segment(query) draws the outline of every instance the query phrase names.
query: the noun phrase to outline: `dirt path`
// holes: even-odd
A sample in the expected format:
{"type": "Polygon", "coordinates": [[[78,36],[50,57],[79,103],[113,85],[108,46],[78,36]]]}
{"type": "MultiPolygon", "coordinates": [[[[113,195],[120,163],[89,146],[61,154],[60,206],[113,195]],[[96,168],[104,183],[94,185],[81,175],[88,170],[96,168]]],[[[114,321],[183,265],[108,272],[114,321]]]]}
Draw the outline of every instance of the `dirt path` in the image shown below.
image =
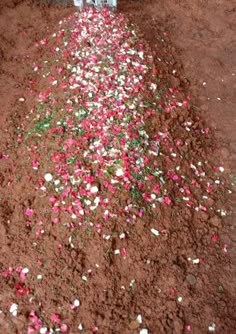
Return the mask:
{"type": "MultiPolygon", "coordinates": [[[[98,233],[88,229],[82,230],[75,242],[75,249],[71,246],[70,231],[52,223],[52,218],[47,199],[39,196],[34,187],[38,180],[32,170],[30,157],[25,154],[25,148],[20,142],[38,91],[43,88],[32,68],[32,63],[38,63],[44,55],[43,49],[34,45],[46,37],[58,21],[74,11],[73,7],[68,8],[43,5],[38,6],[32,1],[13,1],[1,2],[0,9],[0,75],[0,90],[2,96],[0,122],[1,135],[0,150],[0,222],[0,271],[3,275],[0,287],[0,325],[7,334],[20,333],[38,333],[36,325],[46,324],[54,328],[58,322],[61,332],[75,333],[128,334],[134,333],[167,334],[187,333],[202,334],[211,331],[221,334],[232,334],[236,326],[235,309],[235,286],[233,280],[235,272],[235,234],[232,217],[222,220],[213,211],[197,212],[177,203],[172,207],[161,207],[158,222],[163,232],[161,239],[150,237],[150,230],[157,216],[149,216],[128,228],[123,241],[123,218],[114,223],[109,222],[105,228],[113,236],[105,241],[98,233]],[[78,295],[82,303],[78,313],[73,313],[68,305],[78,295]],[[13,302],[19,304],[19,316],[15,318],[8,313],[13,302]],[[25,209],[33,207],[37,217],[26,220],[25,209]],[[24,267],[31,268],[26,281],[18,281],[24,267]],[[113,254],[118,248],[128,250],[124,260],[113,254]],[[38,239],[38,233],[45,229],[45,237],[38,239]],[[36,278],[43,273],[43,283],[36,278]],[[148,328],[148,332],[141,332],[141,328],[148,328]],[[81,321],[83,326],[77,329],[81,321]]],[[[234,55],[235,7],[231,0],[229,5],[224,1],[216,1],[214,5],[204,2],[200,6],[197,1],[159,1],[127,1],[121,0],[118,9],[140,28],[140,36],[148,40],[155,54],[160,85],[182,90],[193,99],[194,106],[175,118],[151,119],[147,126],[150,136],[161,127],[175,126],[179,129],[185,118],[195,120],[195,111],[202,113],[206,123],[196,120],[196,129],[206,130],[209,124],[217,129],[217,140],[221,155],[218,162],[209,156],[210,163],[206,171],[211,171],[213,166],[220,166],[224,161],[227,172],[233,176],[236,158],[234,111],[236,67],[234,55]]],[[[213,139],[196,134],[191,144],[196,157],[206,160],[214,147],[213,139]]],[[[220,210],[225,192],[223,185],[207,203],[207,208],[216,205],[220,210]]],[[[119,199],[125,204],[127,193],[119,199]]],[[[51,167],[49,162],[44,169],[51,167]]]]}

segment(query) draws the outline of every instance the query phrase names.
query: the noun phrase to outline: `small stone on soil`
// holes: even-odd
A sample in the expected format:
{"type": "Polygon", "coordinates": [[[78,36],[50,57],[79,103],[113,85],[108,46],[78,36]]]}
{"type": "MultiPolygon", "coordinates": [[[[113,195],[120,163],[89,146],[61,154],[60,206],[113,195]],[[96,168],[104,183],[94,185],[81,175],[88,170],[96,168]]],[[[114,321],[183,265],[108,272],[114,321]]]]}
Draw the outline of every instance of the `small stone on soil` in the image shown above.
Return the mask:
{"type": "Polygon", "coordinates": [[[197,281],[195,276],[191,274],[188,274],[186,278],[186,279],[190,285],[195,285],[197,281]]]}
{"type": "Polygon", "coordinates": [[[128,329],[134,330],[139,328],[140,324],[137,320],[134,320],[130,322],[128,326],[130,328],[128,329]]]}

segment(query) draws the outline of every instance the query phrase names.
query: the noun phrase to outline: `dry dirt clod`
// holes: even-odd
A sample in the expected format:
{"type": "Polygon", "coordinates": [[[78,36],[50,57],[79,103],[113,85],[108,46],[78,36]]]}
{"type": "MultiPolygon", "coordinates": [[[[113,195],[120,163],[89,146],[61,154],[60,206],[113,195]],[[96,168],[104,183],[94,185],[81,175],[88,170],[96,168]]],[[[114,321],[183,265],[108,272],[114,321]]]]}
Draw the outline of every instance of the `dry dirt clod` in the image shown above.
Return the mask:
{"type": "Polygon", "coordinates": [[[219,216],[215,216],[211,218],[210,217],[209,223],[214,226],[216,227],[220,227],[222,225],[222,221],[221,218],[217,217],[219,216]]]}
{"type": "Polygon", "coordinates": [[[128,326],[130,328],[128,329],[134,330],[139,328],[140,327],[140,323],[136,320],[134,320],[130,322],[128,326]]]}

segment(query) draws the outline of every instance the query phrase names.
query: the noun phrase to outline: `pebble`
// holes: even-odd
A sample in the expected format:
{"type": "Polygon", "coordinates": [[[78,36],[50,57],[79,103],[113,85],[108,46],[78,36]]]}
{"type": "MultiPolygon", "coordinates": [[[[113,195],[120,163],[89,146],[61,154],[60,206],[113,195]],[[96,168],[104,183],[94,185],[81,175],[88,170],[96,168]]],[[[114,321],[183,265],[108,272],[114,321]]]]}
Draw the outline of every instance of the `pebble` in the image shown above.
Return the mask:
{"type": "Polygon", "coordinates": [[[195,285],[197,281],[195,276],[192,274],[188,274],[186,278],[186,279],[190,285],[195,285]]]}
{"type": "Polygon", "coordinates": [[[130,328],[128,329],[134,330],[139,328],[140,324],[137,320],[134,320],[130,322],[128,326],[130,328]]]}

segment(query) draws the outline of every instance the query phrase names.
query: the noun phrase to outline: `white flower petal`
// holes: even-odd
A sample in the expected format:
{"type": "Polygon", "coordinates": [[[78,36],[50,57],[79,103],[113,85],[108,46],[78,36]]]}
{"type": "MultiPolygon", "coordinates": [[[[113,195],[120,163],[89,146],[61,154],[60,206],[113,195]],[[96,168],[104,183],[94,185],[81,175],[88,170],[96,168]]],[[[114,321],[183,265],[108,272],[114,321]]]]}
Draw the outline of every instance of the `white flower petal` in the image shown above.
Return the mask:
{"type": "Polygon", "coordinates": [[[159,236],[160,235],[159,231],[153,228],[151,229],[151,233],[155,235],[155,236],[159,236]]]}
{"type": "Polygon", "coordinates": [[[136,319],[139,324],[143,323],[142,322],[142,316],[139,314],[136,319]]]}
{"type": "Polygon", "coordinates": [[[148,330],[146,329],[141,329],[140,332],[140,334],[148,334],[148,330]]]}
{"type": "Polygon", "coordinates": [[[13,316],[17,316],[18,306],[16,303],[13,303],[10,307],[9,312],[10,310],[10,312],[13,316]]]}
{"type": "Polygon", "coordinates": [[[53,177],[52,174],[48,173],[47,172],[44,176],[44,179],[48,182],[52,181],[53,177]]]}
{"type": "Polygon", "coordinates": [[[77,298],[76,300],[74,300],[73,304],[75,307],[79,307],[80,306],[80,302],[77,298]]]}
{"type": "Polygon", "coordinates": [[[90,192],[93,193],[97,193],[98,191],[98,187],[97,186],[93,186],[90,188],[90,192]]]}

